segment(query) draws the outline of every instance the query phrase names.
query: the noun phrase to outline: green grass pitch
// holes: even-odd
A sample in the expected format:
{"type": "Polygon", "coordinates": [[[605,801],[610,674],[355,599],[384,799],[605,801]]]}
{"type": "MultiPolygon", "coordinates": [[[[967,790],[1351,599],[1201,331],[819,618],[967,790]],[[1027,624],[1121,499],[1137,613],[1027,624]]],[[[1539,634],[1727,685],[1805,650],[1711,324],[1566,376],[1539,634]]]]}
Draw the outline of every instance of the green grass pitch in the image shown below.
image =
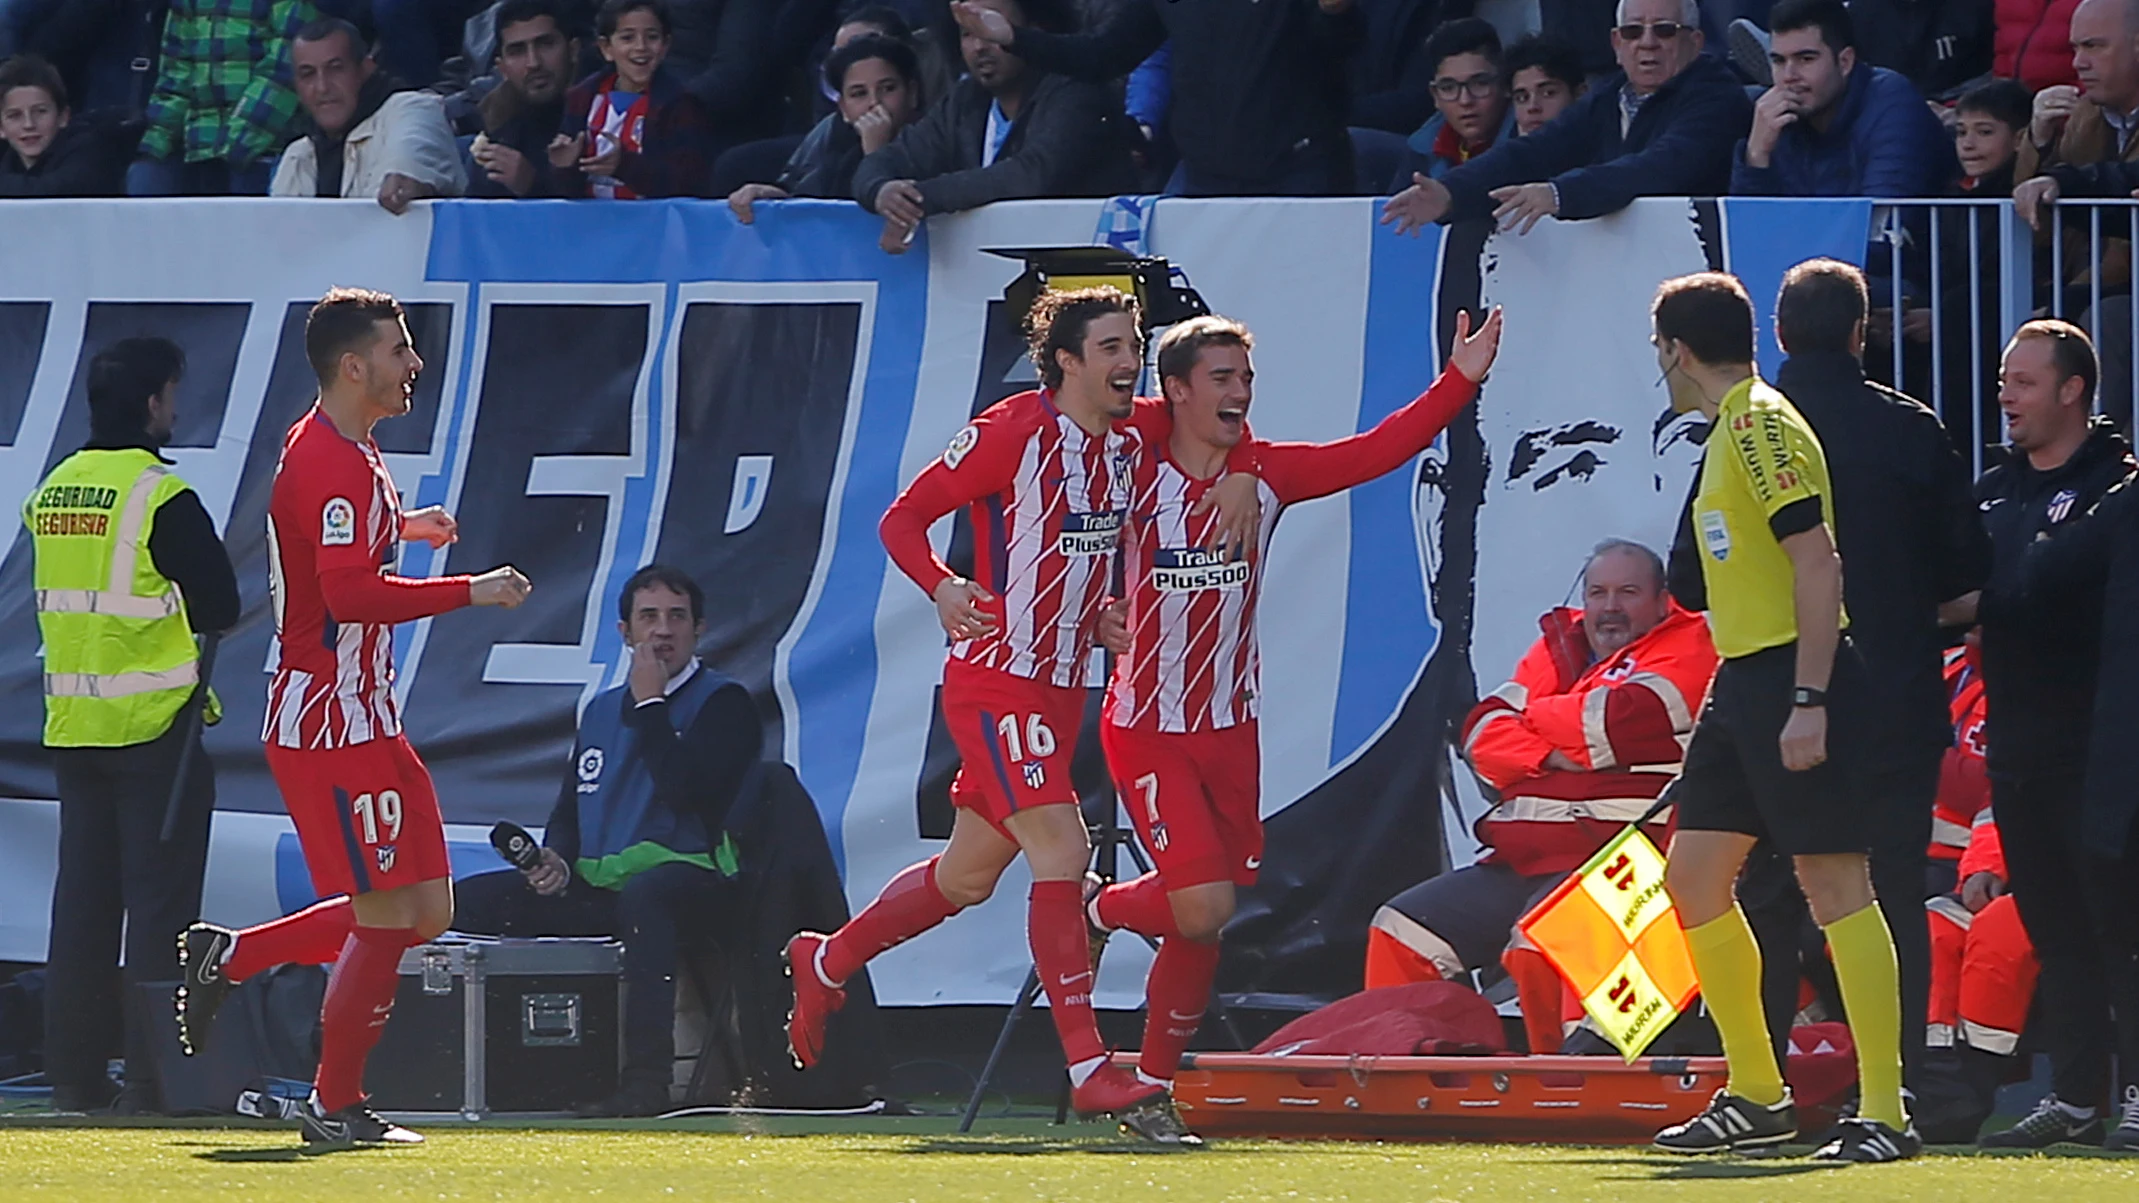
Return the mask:
{"type": "Polygon", "coordinates": [[[798,1203],[930,1203],[965,1200],[1220,1203],[1231,1200],[1544,1203],[1548,1200],[1807,1200],[1832,1201],[2139,1200],[2139,1160],[2081,1151],[2049,1156],[1984,1156],[1939,1152],[1900,1166],[1831,1168],[1794,1158],[1688,1162],[1638,1150],[1527,1145],[1219,1142],[1201,1151],[1155,1152],[1122,1140],[1096,1124],[1056,1128],[1039,1120],[993,1120],[972,1136],[959,1137],[950,1118],[842,1120],[692,1120],[600,1126],[431,1125],[425,1147],[300,1157],[294,1129],[207,1124],[145,1126],[17,1119],[0,1126],[0,1198],[78,1203],[282,1199],[303,1203],[439,1200],[780,1200],[798,1203]]]}

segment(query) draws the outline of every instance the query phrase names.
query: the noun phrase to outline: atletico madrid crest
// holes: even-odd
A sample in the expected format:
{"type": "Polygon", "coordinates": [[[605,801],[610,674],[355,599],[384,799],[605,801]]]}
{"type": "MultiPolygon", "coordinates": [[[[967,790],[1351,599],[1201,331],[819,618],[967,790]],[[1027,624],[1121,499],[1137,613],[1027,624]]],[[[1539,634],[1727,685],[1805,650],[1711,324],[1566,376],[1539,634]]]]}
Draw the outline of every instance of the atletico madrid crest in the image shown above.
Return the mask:
{"type": "Polygon", "coordinates": [[[397,850],[395,845],[379,845],[374,851],[378,871],[382,874],[390,874],[396,861],[397,850]]]}
{"type": "Polygon", "coordinates": [[[1041,761],[1033,760],[1024,762],[1021,767],[1024,779],[1029,788],[1037,790],[1043,786],[1046,779],[1044,765],[1041,761]]]}

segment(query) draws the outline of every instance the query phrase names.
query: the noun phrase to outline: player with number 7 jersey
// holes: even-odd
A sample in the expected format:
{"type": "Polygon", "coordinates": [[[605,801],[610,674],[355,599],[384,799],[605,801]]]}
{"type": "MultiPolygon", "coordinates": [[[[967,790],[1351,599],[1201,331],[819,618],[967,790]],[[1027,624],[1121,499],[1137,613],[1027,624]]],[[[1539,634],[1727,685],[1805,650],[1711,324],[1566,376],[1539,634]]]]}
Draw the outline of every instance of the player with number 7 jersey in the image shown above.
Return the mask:
{"type": "MultiPolygon", "coordinates": [[[[951,642],[943,680],[941,712],[963,763],[951,790],[957,819],[943,854],[899,872],[872,903],[834,933],[799,932],[787,947],[795,1001],[789,1020],[790,1051],[805,1069],[821,1055],[828,1016],[843,1004],[845,982],[869,960],[988,897],[1001,873],[1021,854],[1033,873],[1027,923],[1034,962],[1047,992],[1080,1114],[1123,1114],[1158,1093],[1107,1063],[1091,1006],[1093,975],[1081,907],[1090,847],[1069,770],[1087,693],[1086,670],[1099,611],[1109,591],[1132,475],[1148,444],[1171,428],[1160,405],[1133,397],[1144,359],[1137,302],[1111,287],[1044,294],[1028,319],[1031,352],[1045,387],[998,402],[974,419],[890,507],[880,527],[896,564],[936,601],[938,617],[951,642]],[[932,523],[965,506],[976,534],[975,581],[954,574],[927,540],[932,523]]],[[[1229,495],[1253,511],[1252,487],[1229,495]]],[[[1244,536],[1253,523],[1229,507],[1244,536]]]]}
{"type": "Polygon", "coordinates": [[[430,776],[404,734],[393,690],[392,625],[473,605],[517,606],[529,592],[527,579],[508,566],[478,575],[412,579],[394,573],[399,544],[418,540],[440,548],[458,538],[455,520],[436,507],[405,513],[371,430],[379,419],[407,414],[421,363],[399,302],[382,293],[336,288],[313,308],[306,326],[306,351],[320,383],[318,402],[289,430],[270,491],[268,539],[276,655],[263,732],[267,761],[297,833],[319,902],[288,917],[238,931],[197,923],[180,937],[179,1036],[189,1056],[206,1043],[218,1007],[233,985],[280,963],[333,963],[322,1008],[320,1057],[312,1095],[301,1114],[305,1144],[314,1148],[420,1143],[420,1137],[368,1108],[362,1088],[364,1063],[392,1009],[402,951],[443,933],[452,918],[451,878],[439,806],[430,776]]]}
{"type": "Polygon", "coordinates": [[[1156,868],[1144,877],[1106,887],[1088,902],[1087,917],[1095,933],[1127,928],[1161,942],[1147,982],[1147,1020],[1138,1071],[1140,1081],[1170,1090],[1176,1066],[1201,1021],[1218,963],[1220,933],[1234,911],[1236,887],[1254,884],[1263,850],[1259,787],[1259,669],[1255,625],[1260,575],[1277,520],[1286,506],[1350,488],[1396,469],[1421,453],[1472,398],[1497,352],[1503,317],[1497,308],[1472,335],[1468,313],[1459,313],[1448,367],[1427,391],[1367,432],[1322,445],[1256,440],[1245,424],[1253,394],[1252,337],[1242,324],[1213,315],[1171,327],[1158,345],[1158,370],[1172,417],[1170,433],[1139,462],[1122,541],[1126,600],[1110,607],[1101,632],[1117,655],[1101,730],[1110,773],[1156,868]],[[1208,517],[1197,510],[1200,498],[1226,480],[1242,448],[1251,448],[1262,495],[1258,536],[1237,558],[1203,549],[1208,517]]]}

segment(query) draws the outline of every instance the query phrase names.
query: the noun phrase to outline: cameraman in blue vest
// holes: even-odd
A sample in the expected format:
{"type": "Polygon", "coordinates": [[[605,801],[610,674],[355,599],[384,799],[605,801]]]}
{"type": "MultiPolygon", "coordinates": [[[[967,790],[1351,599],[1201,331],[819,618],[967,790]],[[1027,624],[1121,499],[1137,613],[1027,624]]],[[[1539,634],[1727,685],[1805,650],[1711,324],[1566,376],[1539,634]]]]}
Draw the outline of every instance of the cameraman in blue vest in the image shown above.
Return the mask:
{"type": "Polygon", "coordinates": [[[507,869],[458,882],[455,928],[466,932],[507,936],[609,936],[625,943],[625,1060],[618,1094],[580,1110],[587,1116],[644,1116],[667,1112],[673,1064],[674,983],[680,951],[727,925],[740,898],[738,851],[724,827],[732,805],[755,783],[762,750],[762,721],[747,687],[699,662],[695,649],[703,629],[704,591],[679,569],[653,563],[632,574],[618,598],[619,627],[632,656],[627,684],[598,694],[586,707],[565,781],[546,828],[541,863],[524,873],[507,869]]]}

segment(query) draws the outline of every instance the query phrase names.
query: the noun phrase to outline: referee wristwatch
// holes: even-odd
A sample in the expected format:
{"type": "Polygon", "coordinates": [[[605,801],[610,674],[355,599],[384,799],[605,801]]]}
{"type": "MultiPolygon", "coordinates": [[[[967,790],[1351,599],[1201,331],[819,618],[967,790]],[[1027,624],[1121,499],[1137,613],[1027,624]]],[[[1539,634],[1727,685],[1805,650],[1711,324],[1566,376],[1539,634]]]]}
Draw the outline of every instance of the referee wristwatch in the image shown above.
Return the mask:
{"type": "Polygon", "coordinates": [[[1796,686],[1791,699],[1793,708],[1807,709],[1812,708],[1825,708],[1827,701],[1826,690],[1803,686],[1796,686]]]}

